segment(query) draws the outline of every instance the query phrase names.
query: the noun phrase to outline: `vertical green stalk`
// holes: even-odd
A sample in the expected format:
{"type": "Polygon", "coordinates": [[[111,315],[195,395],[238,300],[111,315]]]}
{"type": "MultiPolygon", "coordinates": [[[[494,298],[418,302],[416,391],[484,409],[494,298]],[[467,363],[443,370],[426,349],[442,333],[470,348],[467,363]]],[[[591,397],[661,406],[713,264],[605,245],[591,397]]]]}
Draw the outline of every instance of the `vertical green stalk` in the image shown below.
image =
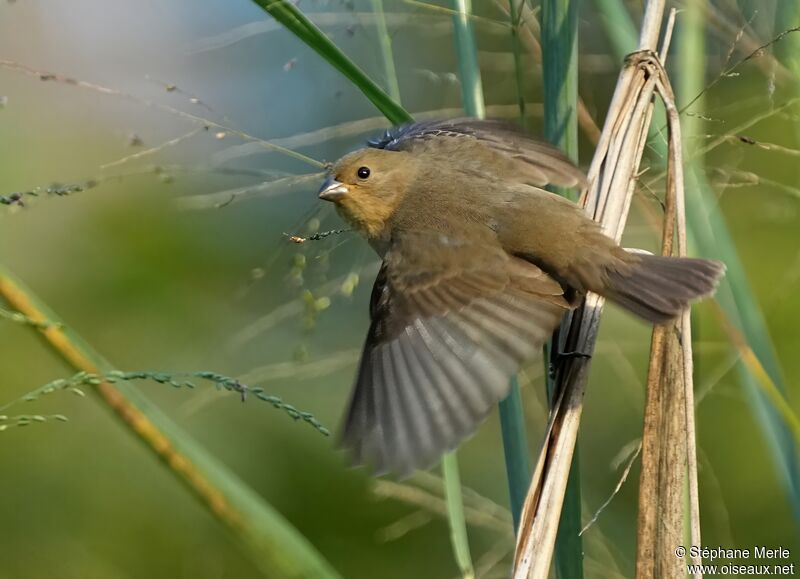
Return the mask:
{"type": "MultiPolygon", "coordinates": [[[[719,210],[714,193],[702,174],[688,167],[685,176],[687,221],[690,245],[696,247],[701,256],[720,259],[727,265],[727,272],[720,284],[716,298],[731,323],[740,330],[775,385],[785,394],[786,390],[777,360],[760,307],[750,287],[737,251],[723,215],[719,210]]],[[[795,518],[800,520],[800,478],[797,461],[798,451],[788,428],[767,396],[762,391],[756,378],[743,363],[737,362],[737,370],[745,391],[752,402],[751,406],[767,441],[780,476],[793,507],[795,518]]],[[[635,28],[621,0],[595,0],[598,9],[615,19],[603,19],[608,25],[607,37],[626,41],[613,44],[619,59],[637,48],[635,28]]],[[[679,109],[681,102],[690,102],[703,88],[704,78],[696,78],[691,84],[687,79],[679,81],[677,95],[679,109]]],[[[654,158],[666,158],[666,144],[659,138],[650,142],[656,153],[654,158]]],[[[690,46],[683,50],[686,60],[694,59],[690,46]]],[[[686,122],[688,118],[685,114],[680,121],[686,122]]]]}
{"type": "Polygon", "coordinates": [[[451,539],[456,562],[464,579],[474,579],[474,571],[470,551],[463,505],[463,501],[457,457],[455,453],[447,453],[442,460],[442,470],[445,483],[445,493],[451,539]]]}
{"type": "MultiPolygon", "coordinates": [[[[500,402],[499,409],[509,492],[509,499],[515,531],[518,530],[521,514],[530,481],[530,466],[521,393],[516,376],[511,383],[511,390],[507,398],[500,402]]],[[[521,125],[525,125],[525,103],[522,61],[522,51],[520,39],[520,16],[524,0],[509,0],[509,15],[511,24],[512,44],[520,120],[521,125]]]]}
{"type": "MultiPolygon", "coordinates": [[[[463,506],[463,496],[460,481],[459,467],[456,452],[445,454],[442,458],[441,467],[444,481],[446,504],[451,541],[455,560],[464,579],[474,579],[474,573],[463,506]]],[[[378,31],[389,95],[400,105],[400,95],[390,38],[384,17],[382,0],[372,0],[377,22],[378,31]]]]}
{"type": "MultiPolygon", "coordinates": [[[[702,90],[706,69],[706,57],[704,9],[700,3],[689,2],[683,14],[677,61],[677,92],[681,100],[687,95],[693,95],[702,90]]],[[[691,545],[701,545],[699,514],[698,484],[696,462],[696,429],[694,425],[695,408],[689,405],[695,403],[692,392],[686,392],[686,415],[687,435],[695,437],[692,441],[687,438],[687,466],[684,484],[683,530],[684,544],[691,545]]],[[[686,116],[681,121],[682,146],[687,152],[701,130],[702,121],[697,116],[686,116]]],[[[685,162],[685,170],[692,173],[703,161],[685,162]]],[[[700,558],[691,557],[694,564],[700,563],[700,558]]],[[[692,339],[697,340],[694,333],[692,339]]]]}
{"type": "Polygon", "coordinates": [[[376,27],[386,79],[388,94],[397,103],[401,103],[399,86],[395,66],[391,38],[389,34],[386,22],[383,5],[383,0],[372,0],[372,6],[376,21],[376,27]]]}
{"type": "MultiPolygon", "coordinates": [[[[471,0],[453,0],[453,9],[459,13],[454,16],[454,30],[462,92],[463,107],[467,114],[478,117],[484,117],[484,107],[482,87],[477,59],[477,52],[474,35],[470,19],[471,7],[471,0]]],[[[442,469],[445,482],[445,492],[451,536],[455,557],[463,577],[475,577],[471,558],[463,508],[463,501],[460,483],[457,458],[455,452],[443,456],[442,469]]]]}
{"type": "Polygon", "coordinates": [[[471,0],[452,0],[454,10],[458,12],[454,17],[454,26],[456,47],[458,59],[459,77],[461,82],[463,107],[468,115],[478,118],[485,118],[485,109],[480,70],[478,62],[476,41],[470,17],[471,13],[471,0]]]}
{"type": "Polygon", "coordinates": [[[509,395],[499,403],[499,410],[509,493],[510,505],[515,531],[518,530],[521,514],[527,494],[530,481],[530,463],[521,393],[518,381],[515,376],[511,381],[511,389],[509,395]]]}
{"type": "MultiPolygon", "coordinates": [[[[577,161],[578,153],[577,107],[578,97],[578,67],[577,32],[578,0],[543,0],[541,14],[544,96],[544,128],[545,138],[566,153],[572,159],[577,161]]],[[[569,197],[575,195],[576,191],[565,192],[558,192],[569,197]]]]}
{"type": "MultiPolygon", "coordinates": [[[[544,133],[547,140],[558,147],[574,161],[578,160],[578,131],[577,114],[578,92],[578,50],[577,46],[578,0],[543,0],[541,17],[544,91],[544,133]]],[[[583,547],[580,535],[581,523],[581,501],[579,459],[579,448],[576,444],[564,499],[556,543],[555,556],[556,575],[560,579],[583,578],[583,547]]],[[[559,387],[548,372],[547,382],[548,394],[551,398],[559,387]]],[[[551,351],[558,348],[558,343],[551,342],[550,346],[545,348],[545,364],[552,360],[551,351]]],[[[577,198],[577,191],[558,188],[556,192],[573,200],[577,198]]]]}
{"type": "MultiPolygon", "coordinates": [[[[682,12],[678,43],[677,66],[676,91],[679,101],[687,102],[703,90],[705,78],[705,49],[703,11],[702,5],[695,3],[688,3],[682,12]]],[[[699,132],[701,124],[699,117],[692,115],[686,115],[681,120],[681,132],[683,136],[683,146],[688,152],[695,137],[699,132]]],[[[704,109],[704,97],[700,96],[695,102],[692,108],[704,109]]],[[[700,158],[686,163],[691,163],[692,169],[701,168],[703,162],[700,158]]]]}
{"type": "Polygon", "coordinates": [[[618,59],[622,59],[628,53],[635,49],[639,41],[638,35],[629,13],[622,0],[594,0],[596,11],[607,32],[607,37],[618,59]]]}
{"type": "Polygon", "coordinates": [[[524,127],[525,121],[525,104],[524,79],[522,64],[522,50],[520,38],[520,17],[521,11],[524,5],[524,0],[509,0],[509,13],[511,25],[512,47],[518,103],[520,118],[520,122],[524,127]]]}
{"type": "MultiPolygon", "coordinates": [[[[530,481],[530,466],[521,396],[518,382],[515,377],[511,382],[511,391],[508,397],[499,403],[499,408],[511,509],[516,530],[530,481]]],[[[454,17],[455,38],[462,92],[463,107],[468,115],[484,119],[485,111],[480,70],[477,59],[477,48],[470,18],[471,8],[471,0],[453,0],[453,7],[460,13],[454,17]]],[[[512,3],[511,10],[512,14],[516,12],[512,3]]]]}

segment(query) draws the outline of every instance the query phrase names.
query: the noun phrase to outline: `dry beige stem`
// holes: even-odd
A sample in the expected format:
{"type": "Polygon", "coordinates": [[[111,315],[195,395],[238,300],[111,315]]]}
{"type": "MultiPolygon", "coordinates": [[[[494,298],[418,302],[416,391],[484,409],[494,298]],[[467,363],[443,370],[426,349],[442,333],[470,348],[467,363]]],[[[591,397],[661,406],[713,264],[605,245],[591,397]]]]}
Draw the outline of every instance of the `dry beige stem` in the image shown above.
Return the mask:
{"type": "MultiPolygon", "coordinates": [[[[620,76],[589,173],[590,186],[583,200],[588,212],[601,223],[608,234],[618,240],[621,236],[630,204],[650,119],[652,98],[658,87],[660,93],[668,83],[655,52],[664,10],[664,0],[651,0],[646,7],[638,52],[628,58],[620,76]]],[[[562,369],[561,389],[552,408],[548,427],[523,511],[515,556],[514,578],[546,578],[549,572],[566,484],[576,440],[588,370],[588,360],[577,358],[569,361],[562,369]]],[[[566,336],[563,351],[593,352],[603,299],[589,293],[583,307],[567,320],[562,335],[566,336]]],[[[680,367],[682,376],[686,368],[682,361],[675,367],[672,355],[666,365],[672,377],[680,367]]],[[[682,176],[672,173],[671,186],[682,189],[682,176]]],[[[671,155],[671,161],[681,156],[679,150],[671,155]]],[[[668,227],[670,239],[674,224],[668,227]]]]}
{"type": "MultiPolygon", "coordinates": [[[[687,308],[670,336],[667,351],[669,375],[663,376],[662,386],[672,387],[666,394],[675,398],[666,402],[661,397],[657,398],[664,413],[660,423],[662,428],[652,432],[649,436],[660,436],[661,449],[658,455],[643,459],[643,474],[640,479],[642,484],[658,490],[658,485],[652,485],[649,478],[656,469],[652,468],[655,461],[663,457],[663,478],[658,481],[666,487],[673,481],[680,482],[680,488],[671,487],[663,490],[664,504],[671,513],[682,513],[682,493],[678,492],[683,486],[682,474],[684,467],[688,477],[689,537],[691,545],[701,545],[697,467],[692,342],[690,312],[687,308]],[[673,369],[678,361],[683,365],[679,374],[673,369]],[[683,410],[678,406],[683,401],[683,410]]],[[[668,186],[668,200],[673,201],[667,209],[676,213],[678,256],[687,256],[686,223],[682,153],[679,114],[666,72],[662,70],[656,86],[666,110],[669,135],[668,186]]],[[[653,537],[659,531],[650,524],[653,513],[652,508],[645,516],[640,506],[639,521],[646,520],[648,528],[638,528],[637,565],[637,576],[653,576],[656,571],[655,564],[646,552],[645,545],[652,545],[658,549],[659,572],[657,576],[664,576],[668,569],[678,576],[683,576],[683,568],[672,554],[680,542],[683,525],[682,515],[667,522],[666,528],[672,531],[653,537]]],[[[665,63],[677,11],[672,8],[660,53],[660,62],[665,63]]],[[[647,496],[640,485],[640,503],[659,504],[658,497],[647,496]]],[[[663,229],[671,241],[673,228],[670,215],[663,229]]],[[[695,565],[702,563],[699,558],[690,556],[695,565]]],[[[703,576],[698,570],[692,575],[697,579],[703,576]]]]}
{"type": "MultiPolygon", "coordinates": [[[[685,574],[684,561],[674,555],[675,548],[682,544],[683,520],[683,495],[687,456],[686,429],[687,416],[685,398],[684,350],[681,345],[680,329],[682,319],[670,324],[656,327],[653,332],[644,416],[642,447],[642,470],[640,479],[637,542],[636,577],[642,579],[680,577],[685,574]]],[[[680,148],[680,135],[677,118],[673,117],[669,123],[667,189],[662,246],[662,255],[672,255],[676,220],[678,191],[683,189],[680,148]]],[[[674,106],[674,101],[665,71],[661,69],[656,72],[656,88],[660,96],[674,106]]]]}

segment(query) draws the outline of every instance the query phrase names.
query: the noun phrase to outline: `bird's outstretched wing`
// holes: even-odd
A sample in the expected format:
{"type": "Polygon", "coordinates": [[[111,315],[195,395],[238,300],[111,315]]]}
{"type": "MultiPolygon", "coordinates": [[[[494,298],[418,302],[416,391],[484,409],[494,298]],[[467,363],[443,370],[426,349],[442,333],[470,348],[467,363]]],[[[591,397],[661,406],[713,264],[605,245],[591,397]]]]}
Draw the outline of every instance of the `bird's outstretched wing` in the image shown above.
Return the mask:
{"type": "Polygon", "coordinates": [[[436,233],[406,233],[393,241],[375,283],[370,304],[371,324],[363,351],[355,387],[343,430],[342,445],[350,450],[355,464],[369,464],[378,474],[390,471],[405,477],[415,468],[427,467],[474,432],[496,402],[508,394],[510,377],[544,344],[570,306],[560,285],[537,267],[505,253],[499,245],[467,243],[436,233]]]}
{"type": "Polygon", "coordinates": [[[476,155],[474,149],[467,157],[471,163],[485,161],[488,170],[497,175],[503,173],[498,170],[495,155],[513,164],[512,169],[506,173],[517,180],[541,187],[551,184],[566,187],[584,187],[585,175],[557,148],[529,136],[518,127],[508,122],[499,120],[482,120],[470,118],[458,118],[447,120],[434,120],[411,123],[387,130],[382,137],[369,141],[369,147],[389,150],[428,151],[448,155],[451,160],[458,157],[458,148],[468,143],[484,148],[485,155],[476,155]]]}

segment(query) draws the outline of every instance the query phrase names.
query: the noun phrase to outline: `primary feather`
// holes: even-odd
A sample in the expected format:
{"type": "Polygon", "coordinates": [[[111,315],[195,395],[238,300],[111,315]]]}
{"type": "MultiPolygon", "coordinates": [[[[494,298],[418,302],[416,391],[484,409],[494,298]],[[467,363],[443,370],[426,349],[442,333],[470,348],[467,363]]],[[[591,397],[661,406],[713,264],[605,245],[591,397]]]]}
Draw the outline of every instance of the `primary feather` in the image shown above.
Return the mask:
{"type": "Polygon", "coordinates": [[[371,323],[342,437],[343,444],[352,450],[356,463],[370,463],[377,472],[391,471],[406,476],[415,468],[430,466],[443,452],[454,449],[462,439],[473,433],[497,402],[508,393],[510,376],[542,346],[570,305],[559,285],[537,267],[505,253],[499,245],[456,243],[443,235],[405,233],[394,240],[375,283],[370,306],[371,323]],[[446,253],[447,269],[434,265],[446,253]]]}

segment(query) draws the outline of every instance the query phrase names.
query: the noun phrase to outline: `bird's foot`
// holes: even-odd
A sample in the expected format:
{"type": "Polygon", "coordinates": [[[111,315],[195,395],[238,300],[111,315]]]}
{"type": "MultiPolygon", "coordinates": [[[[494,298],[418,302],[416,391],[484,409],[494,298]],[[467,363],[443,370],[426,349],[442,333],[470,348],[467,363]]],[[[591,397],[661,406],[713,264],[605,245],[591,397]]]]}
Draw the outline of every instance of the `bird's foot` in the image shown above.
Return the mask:
{"type": "Polygon", "coordinates": [[[561,352],[557,354],[557,361],[562,361],[562,360],[578,358],[589,359],[592,357],[592,354],[578,351],[573,351],[571,352],[561,352]]]}
{"type": "Polygon", "coordinates": [[[556,375],[557,370],[566,360],[579,358],[580,359],[590,359],[593,354],[579,351],[571,351],[569,352],[560,352],[555,355],[554,362],[549,363],[549,376],[554,379],[556,375]]]}

